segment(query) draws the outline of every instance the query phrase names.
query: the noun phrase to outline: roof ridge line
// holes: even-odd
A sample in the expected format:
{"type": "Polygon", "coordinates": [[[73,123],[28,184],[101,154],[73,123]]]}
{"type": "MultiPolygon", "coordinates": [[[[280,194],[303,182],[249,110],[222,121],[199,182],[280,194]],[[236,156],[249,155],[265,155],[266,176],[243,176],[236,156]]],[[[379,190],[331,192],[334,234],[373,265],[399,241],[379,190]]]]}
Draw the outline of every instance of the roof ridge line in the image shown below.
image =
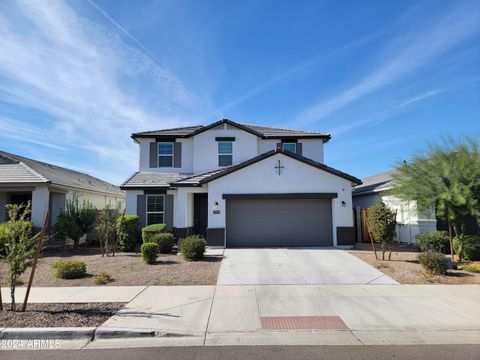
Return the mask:
{"type": "Polygon", "coordinates": [[[51,182],[51,180],[50,180],[41,174],[34,170],[29,166],[22,161],[19,161],[18,163],[33,174],[39,177],[44,181],[47,182],[51,182]]]}

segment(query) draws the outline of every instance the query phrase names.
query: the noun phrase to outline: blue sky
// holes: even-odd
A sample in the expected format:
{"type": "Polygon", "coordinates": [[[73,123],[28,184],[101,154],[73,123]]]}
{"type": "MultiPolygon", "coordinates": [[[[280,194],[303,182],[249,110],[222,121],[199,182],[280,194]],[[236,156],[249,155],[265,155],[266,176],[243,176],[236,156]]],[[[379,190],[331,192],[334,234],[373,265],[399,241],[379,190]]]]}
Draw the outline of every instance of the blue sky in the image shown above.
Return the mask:
{"type": "Polygon", "coordinates": [[[333,137],[324,150],[327,164],[360,178],[390,169],[394,164],[446,133],[460,136],[480,133],[480,1],[474,1],[241,1],[182,0],[132,1],[109,0],[47,1],[0,1],[0,149],[83,171],[118,184],[137,169],[138,151],[130,136],[131,132],[208,123],[224,118],[242,122],[329,132],[333,137]]]}

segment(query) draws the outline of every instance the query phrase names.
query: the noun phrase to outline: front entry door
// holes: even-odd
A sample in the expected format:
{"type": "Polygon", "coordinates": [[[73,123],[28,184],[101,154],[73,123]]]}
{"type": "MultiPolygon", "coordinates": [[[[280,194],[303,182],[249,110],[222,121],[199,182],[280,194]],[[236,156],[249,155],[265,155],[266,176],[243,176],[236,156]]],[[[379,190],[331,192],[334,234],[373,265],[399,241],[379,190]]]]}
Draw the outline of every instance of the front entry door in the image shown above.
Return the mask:
{"type": "Polygon", "coordinates": [[[195,193],[194,196],[194,230],[195,234],[200,235],[206,238],[206,230],[208,223],[208,193],[195,193]]]}

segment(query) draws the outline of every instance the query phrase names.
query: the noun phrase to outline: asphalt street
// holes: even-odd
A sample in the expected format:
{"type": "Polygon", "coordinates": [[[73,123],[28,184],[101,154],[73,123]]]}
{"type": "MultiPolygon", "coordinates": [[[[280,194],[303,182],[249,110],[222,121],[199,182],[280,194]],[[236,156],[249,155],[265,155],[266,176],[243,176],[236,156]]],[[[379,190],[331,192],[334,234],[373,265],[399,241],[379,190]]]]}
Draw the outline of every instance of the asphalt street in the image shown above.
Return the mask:
{"type": "Polygon", "coordinates": [[[207,360],[224,359],[233,360],[238,359],[247,360],[251,359],[274,360],[286,359],[290,360],[305,359],[332,359],[385,360],[389,359],[402,360],[420,359],[425,360],[448,360],[452,359],[459,360],[480,360],[480,345],[416,345],[414,346],[239,346],[217,347],[173,347],[139,348],[101,350],[74,350],[0,351],[0,360],[40,360],[44,359],[53,360],[123,360],[184,359],[207,360]]]}

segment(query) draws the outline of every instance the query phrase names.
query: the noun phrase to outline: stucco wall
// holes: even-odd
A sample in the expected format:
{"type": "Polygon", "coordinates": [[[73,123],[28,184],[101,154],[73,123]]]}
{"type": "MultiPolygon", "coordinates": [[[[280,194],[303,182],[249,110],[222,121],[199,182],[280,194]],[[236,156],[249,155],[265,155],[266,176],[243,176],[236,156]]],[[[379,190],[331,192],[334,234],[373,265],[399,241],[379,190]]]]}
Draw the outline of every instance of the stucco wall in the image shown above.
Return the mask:
{"type": "Polygon", "coordinates": [[[139,143],[139,171],[146,172],[157,172],[180,173],[192,173],[193,169],[193,158],[192,154],[193,150],[193,138],[185,139],[180,139],[180,138],[175,141],[182,143],[182,147],[181,166],[180,168],[171,167],[167,168],[150,168],[150,143],[155,141],[155,139],[136,139],[139,143]]]}
{"type": "Polygon", "coordinates": [[[351,191],[351,183],[347,180],[305,164],[281,154],[277,154],[262,161],[208,183],[208,201],[209,207],[208,224],[209,228],[225,228],[225,201],[222,197],[223,194],[236,193],[280,193],[331,192],[338,193],[338,198],[332,199],[333,238],[336,245],[336,226],[342,226],[349,227],[353,226],[351,191]],[[274,167],[279,159],[284,168],[279,176],[274,167]],[[211,210],[215,202],[219,202],[220,214],[213,214],[211,210]],[[347,204],[344,208],[341,204],[342,200],[347,204]]]}
{"type": "Polygon", "coordinates": [[[139,195],[143,195],[145,191],[141,190],[127,190],[126,193],[126,205],[125,203],[126,214],[135,215],[137,214],[137,196],[139,195]]]}
{"type": "Polygon", "coordinates": [[[233,141],[233,164],[237,164],[257,156],[257,136],[236,128],[232,128],[225,130],[222,128],[217,128],[206,131],[197,135],[193,138],[193,173],[200,173],[210,171],[219,168],[218,163],[218,146],[215,137],[235,137],[235,141],[233,141]]]}
{"type": "Polygon", "coordinates": [[[47,185],[38,185],[32,192],[32,209],[31,220],[35,226],[40,227],[43,225],[44,217],[47,210],[49,210],[49,190],[47,185]]]}

